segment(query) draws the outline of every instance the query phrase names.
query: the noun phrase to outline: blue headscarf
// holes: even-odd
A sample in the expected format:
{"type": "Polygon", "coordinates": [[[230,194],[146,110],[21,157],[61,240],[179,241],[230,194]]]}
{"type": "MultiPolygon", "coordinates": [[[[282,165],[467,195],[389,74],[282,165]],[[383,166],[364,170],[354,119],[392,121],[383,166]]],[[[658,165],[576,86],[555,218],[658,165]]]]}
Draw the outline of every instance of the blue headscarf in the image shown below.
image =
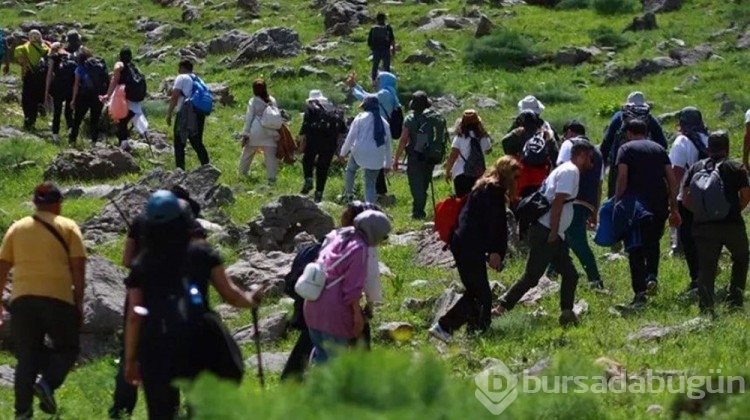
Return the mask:
{"type": "Polygon", "coordinates": [[[385,130],[380,113],[380,104],[377,95],[369,95],[364,98],[362,107],[364,111],[372,114],[374,129],[374,139],[378,147],[383,146],[385,142],[385,130]]]}
{"type": "Polygon", "coordinates": [[[395,75],[389,72],[379,72],[378,75],[379,89],[388,91],[391,95],[393,102],[394,108],[400,104],[398,99],[397,88],[397,79],[395,75]]]}

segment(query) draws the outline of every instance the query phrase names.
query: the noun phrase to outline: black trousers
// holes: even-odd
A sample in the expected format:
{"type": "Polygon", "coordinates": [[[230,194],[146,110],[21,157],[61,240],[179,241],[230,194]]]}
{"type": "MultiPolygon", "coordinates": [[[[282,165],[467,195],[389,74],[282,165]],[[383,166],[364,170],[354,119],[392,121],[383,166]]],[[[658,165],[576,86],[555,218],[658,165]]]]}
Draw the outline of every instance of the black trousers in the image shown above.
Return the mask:
{"type": "MultiPolygon", "coordinates": [[[[187,139],[199,158],[201,165],[205,165],[209,163],[209,156],[206,148],[203,142],[203,135],[205,123],[205,116],[201,114],[197,114],[196,116],[198,128],[198,133],[192,136],[187,139]]],[[[185,169],[185,155],[186,141],[178,134],[179,119],[178,115],[175,120],[173,133],[174,141],[174,145],[175,163],[177,168],[185,169]]]]}
{"type": "Polygon", "coordinates": [[[616,193],[617,169],[616,165],[613,164],[609,166],[607,182],[608,188],[607,194],[607,198],[613,197],[616,193]]]}
{"type": "MultiPolygon", "coordinates": [[[[125,365],[125,351],[124,346],[120,353],[120,361],[115,379],[115,389],[113,395],[113,404],[109,411],[109,417],[112,419],[120,418],[123,414],[127,416],[131,415],[137,402],[138,396],[138,388],[128,383],[125,379],[124,371],[125,365]]],[[[127,316],[127,311],[129,306],[127,296],[124,305],[123,330],[124,332],[127,316]]]]}
{"type": "Polygon", "coordinates": [[[124,141],[128,139],[129,135],[128,125],[132,119],[135,115],[132,111],[128,110],[128,115],[124,118],[118,121],[116,131],[116,135],[118,139],[120,144],[124,141]]]}
{"type": "Polygon", "coordinates": [[[451,333],[465,324],[470,332],[483,332],[489,328],[491,321],[492,294],[489,284],[486,265],[486,261],[484,253],[468,247],[458,239],[454,239],[451,244],[451,251],[454,257],[461,281],[465,288],[463,295],[456,303],[439,321],[439,325],[447,332],[451,333]]]}
{"type": "Polygon", "coordinates": [[[39,373],[53,391],[59,388],[72,368],[79,353],[79,333],[80,315],[75,306],[57,299],[38,296],[22,296],[14,299],[10,306],[12,319],[11,328],[11,335],[18,363],[16,368],[14,388],[15,394],[15,409],[17,414],[25,413],[32,409],[34,393],[33,386],[39,373]],[[49,337],[52,343],[52,348],[45,346],[45,335],[49,337]]]}
{"type": "Polygon", "coordinates": [[[297,379],[301,379],[304,372],[308,366],[310,355],[314,347],[306,329],[300,331],[300,334],[293,348],[281,374],[280,378],[282,381],[293,378],[297,379]]]}
{"type": "Polygon", "coordinates": [[[73,145],[76,141],[79,133],[80,127],[87,113],[90,113],[90,121],[89,125],[90,129],[90,135],[93,143],[98,142],[99,128],[99,123],[104,105],[97,96],[87,95],[85,96],[79,96],[74,106],[74,120],[69,137],[69,142],[73,145]]]}
{"type": "Polygon", "coordinates": [[[384,171],[381,169],[379,172],[376,182],[376,193],[379,195],[386,195],[388,192],[386,180],[384,171]]]}
{"type": "Polygon", "coordinates": [[[152,420],[169,419],[174,419],[179,409],[180,399],[179,389],[172,385],[175,379],[193,379],[202,368],[196,357],[196,349],[200,347],[200,343],[191,343],[189,339],[178,337],[154,337],[146,330],[144,322],[138,354],[140,370],[143,381],[143,388],[147,405],[148,418],[152,420]]]}
{"type": "Polygon", "coordinates": [[[24,128],[29,129],[35,125],[39,112],[39,108],[44,102],[46,83],[44,74],[34,71],[28,71],[24,76],[22,82],[22,108],[24,116],[24,128]]]}
{"type": "Polygon", "coordinates": [[[331,163],[335,152],[336,146],[335,141],[320,139],[307,139],[307,142],[302,161],[303,171],[303,175],[306,182],[313,179],[313,172],[315,172],[315,191],[323,194],[327,180],[331,163]]]}
{"type": "Polygon", "coordinates": [[[455,195],[459,198],[467,196],[470,193],[478,178],[472,177],[462,174],[455,177],[453,181],[454,185],[455,195]]]}
{"type": "Polygon", "coordinates": [[[524,273],[520,279],[513,285],[502,300],[502,306],[506,309],[511,310],[521,298],[532,288],[536,286],[550,264],[554,264],[555,269],[561,275],[560,302],[561,310],[572,310],[574,305],[575,293],[579,276],[571,259],[567,242],[561,238],[553,243],[548,242],[550,229],[538,223],[534,223],[529,228],[527,232],[529,247],[529,254],[524,273]]]}
{"type": "Polygon", "coordinates": [[[693,234],[693,217],[692,212],[688,209],[680,201],[679,206],[679,210],[682,221],[678,231],[679,239],[682,247],[689,271],[690,279],[690,288],[694,288],[698,287],[698,281],[699,263],[695,240],[693,234]]]}
{"type": "Polygon", "coordinates": [[[69,130],[74,124],[73,108],[70,95],[62,93],[55,93],[53,96],[53,109],[52,132],[54,134],[59,134],[61,119],[64,110],[65,123],[69,130]]]}
{"type": "Polygon", "coordinates": [[[725,247],[730,251],[732,262],[731,277],[729,291],[729,304],[735,306],[742,306],[750,256],[748,249],[748,238],[743,224],[711,224],[709,225],[698,225],[693,227],[694,238],[696,242],[699,262],[699,272],[698,276],[700,305],[701,309],[711,309],[714,305],[714,290],[718,264],[722,248],[725,247]]]}
{"type": "Polygon", "coordinates": [[[647,287],[647,279],[652,278],[655,282],[658,277],[658,273],[660,253],[660,240],[664,232],[665,218],[654,216],[651,220],[643,221],[641,224],[642,245],[628,251],[628,256],[631,275],[631,282],[633,291],[636,295],[646,291],[647,287]]]}

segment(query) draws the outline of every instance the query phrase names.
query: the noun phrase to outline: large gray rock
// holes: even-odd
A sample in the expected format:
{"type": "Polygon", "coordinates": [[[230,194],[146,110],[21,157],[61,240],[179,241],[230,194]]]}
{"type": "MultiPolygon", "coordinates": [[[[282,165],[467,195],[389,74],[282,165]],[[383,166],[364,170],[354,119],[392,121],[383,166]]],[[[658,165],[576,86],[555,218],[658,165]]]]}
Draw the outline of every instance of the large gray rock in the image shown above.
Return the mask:
{"type": "Polygon", "coordinates": [[[675,68],[681,66],[678,61],[670,57],[657,57],[650,59],[641,59],[634,67],[630,68],[610,67],[605,69],[605,77],[608,82],[616,82],[624,79],[630,82],[634,82],[639,81],[648,76],[659,74],[669,69],[675,68]]]}
{"type": "Polygon", "coordinates": [[[434,307],[434,315],[432,321],[433,324],[437,322],[440,318],[446,314],[451,307],[455,305],[462,296],[462,294],[456,292],[456,289],[450,288],[445,290],[441,296],[437,300],[434,307]]]}
{"type": "MultiPolygon", "coordinates": [[[[261,342],[267,343],[271,343],[275,342],[285,334],[288,326],[287,314],[286,310],[272,314],[258,321],[258,329],[261,342]]],[[[255,327],[251,324],[235,330],[232,334],[234,339],[240,344],[245,344],[254,342],[255,338],[255,327]]]]}
{"type": "Polygon", "coordinates": [[[703,44],[690,48],[677,48],[670,51],[670,58],[676,60],[680,65],[687,66],[692,66],[700,62],[710,59],[714,54],[712,45],[707,44],[703,44]]]}
{"type": "Polygon", "coordinates": [[[439,238],[436,233],[429,232],[424,234],[422,238],[418,243],[416,247],[416,264],[423,267],[440,268],[450,268],[454,266],[454,258],[449,250],[444,250],[445,244],[439,238]]]}
{"type": "Polygon", "coordinates": [[[149,43],[158,43],[167,41],[187,36],[187,33],[184,29],[167,24],[164,24],[150,31],[145,34],[146,41],[149,43]]]}
{"type": "Polygon", "coordinates": [[[103,148],[83,151],[73,150],[68,150],[60,152],[46,169],[44,173],[44,180],[65,180],[72,179],[80,181],[93,180],[105,180],[139,172],[140,168],[134,158],[129,154],[122,151],[118,148],[103,148]]]}
{"type": "Polygon", "coordinates": [[[82,186],[76,186],[65,189],[62,191],[65,198],[79,198],[96,199],[111,198],[113,197],[122,190],[122,186],[118,186],[103,184],[104,185],[82,186]]]}
{"type": "Polygon", "coordinates": [[[261,217],[251,222],[247,234],[250,242],[254,244],[262,251],[280,250],[286,252],[291,252],[294,248],[294,237],[303,231],[314,235],[318,240],[322,240],[334,227],[334,222],[331,216],[326,213],[309,198],[296,195],[280,196],[276,201],[264,205],[261,209],[261,217]]]}
{"type": "Polygon", "coordinates": [[[323,11],[324,17],[324,26],[327,31],[338,24],[342,24],[348,27],[353,28],[365,23],[369,22],[369,14],[366,0],[340,0],[332,3],[325,7],[323,11]]]}
{"type": "Polygon", "coordinates": [[[273,297],[277,297],[282,295],[284,290],[284,277],[288,272],[296,254],[273,251],[265,253],[254,251],[247,251],[242,254],[239,260],[226,269],[226,274],[232,281],[246,289],[256,286],[262,287],[265,291],[266,296],[273,297]]]}
{"type": "Polygon", "coordinates": [[[195,6],[187,3],[183,3],[182,8],[182,14],[181,16],[182,22],[189,23],[193,22],[201,18],[201,13],[199,9],[195,6]]]}
{"type": "Polygon", "coordinates": [[[245,41],[239,48],[239,52],[232,63],[233,67],[239,65],[262,59],[285,58],[297,56],[301,53],[302,47],[298,33],[292,29],[280,27],[264,28],[252,34],[251,38],[245,41]]]}
{"type": "Polygon", "coordinates": [[[573,48],[567,48],[557,52],[555,55],[555,64],[562,66],[566,65],[569,66],[575,66],[584,63],[601,54],[601,50],[595,47],[575,47],[573,48]]]}
{"type": "Polygon", "coordinates": [[[236,103],[235,98],[231,92],[229,86],[225,83],[208,83],[207,87],[211,93],[215,101],[220,104],[226,106],[231,106],[236,103]]]}
{"type": "Polygon", "coordinates": [[[15,372],[14,368],[9,365],[0,365],[0,387],[11,388],[14,386],[15,372]]]}
{"type": "Polygon", "coordinates": [[[495,25],[487,16],[482,14],[479,18],[476,29],[474,35],[475,38],[480,38],[491,34],[495,27],[495,25]]]}
{"type": "Polygon", "coordinates": [[[682,6],[684,0],[642,0],[643,4],[643,11],[653,13],[658,13],[671,12],[679,10],[682,6]]]}
{"type": "Polygon", "coordinates": [[[462,102],[453,95],[446,95],[444,96],[431,98],[432,108],[436,111],[444,115],[462,107],[462,102]]]}
{"type": "Polygon", "coordinates": [[[123,315],[123,309],[126,293],[124,282],[126,274],[124,270],[105,258],[94,255],[88,257],[86,268],[86,286],[84,294],[84,321],[81,332],[86,333],[108,334],[113,333],[122,327],[123,315]]]}
{"type": "Polygon", "coordinates": [[[252,35],[243,31],[234,29],[207,41],[207,50],[209,54],[225,54],[239,50],[240,46],[251,39],[252,35]]]}

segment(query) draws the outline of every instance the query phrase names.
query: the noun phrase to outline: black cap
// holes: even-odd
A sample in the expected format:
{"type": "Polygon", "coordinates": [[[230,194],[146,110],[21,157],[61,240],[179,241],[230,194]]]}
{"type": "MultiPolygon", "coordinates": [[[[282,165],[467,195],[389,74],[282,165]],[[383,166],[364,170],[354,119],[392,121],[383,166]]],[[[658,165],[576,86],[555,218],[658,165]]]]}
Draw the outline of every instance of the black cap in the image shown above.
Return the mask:
{"type": "Polygon", "coordinates": [[[563,128],[563,132],[568,132],[566,131],[571,130],[576,134],[581,135],[585,135],[586,133],[585,127],[580,121],[576,120],[571,120],[565,124],[563,128]]]}
{"type": "Polygon", "coordinates": [[[721,130],[710,133],[708,141],[708,150],[710,154],[720,154],[725,153],[729,151],[729,147],[730,141],[728,133],[725,131],[721,130]]]}
{"type": "Polygon", "coordinates": [[[54,184],[50,182],[46,182],[37,186],[34,190],[33,202],[36,204],[53,204],[61,202],[63,198],[62,194],[59,188],[54,184]]]}

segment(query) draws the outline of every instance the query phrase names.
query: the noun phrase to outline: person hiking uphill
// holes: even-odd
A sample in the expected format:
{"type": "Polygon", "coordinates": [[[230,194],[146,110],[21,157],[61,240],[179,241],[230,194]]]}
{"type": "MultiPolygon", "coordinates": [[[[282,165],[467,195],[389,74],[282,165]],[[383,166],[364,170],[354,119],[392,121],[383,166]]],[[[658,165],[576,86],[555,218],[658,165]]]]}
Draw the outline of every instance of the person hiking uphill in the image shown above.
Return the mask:
{"type": "MultiPolygon", "coordinates": [[[[378,99],[380,115],[388,122],[390,129],[390,133],[400,133],[403,125],[403,120],[395,121],[391,118],[396,114],[401,115],[401,105],[399,101],[397,89],[397,79],[395,75],[389,72],[384,72],[380,71],[372,84],[376,91],[375,94],[368,93],[357,83],[356,74],[351,74],[346,80],[347,85],[351,90],[352,97],[363,101],[365,97],[375,95],[378,99]]],[[[386,196],[388,192],[385,173],[382,169],[377,176],[376,185],[376,192],[379,198],[383,203],[387,202],[386,196]]],[[[386,141],[391,142],[391,134],[386,141]]],[[[389,163],[388,168],[392,166],[389,163]]]]}
{"type": "MultiPolygon", "coordinates": [[[[207,292],[210,283],[229,305],[244,308],[258,307],[262,291],[255,292],[243,291],[227,279],[222,260],[217,251],[204,241],[192,241],[194,223],[190,206],[169,191],[159,190],[150,197],[146,207],[145,249],[136,258],[126,279],[128,298],[127,321],[125,335],[125,378],[131,385],[143,384],[150,419],[173,419],[177,413],[180,400],[179,390],[173,384],[176,379],[194,379],[201,371],[209,370],[215,373],[214,367],[232,362],[224,359],[228,355],[218,352],[219,346],[210,328],[224,329],[219,318],[210,309],[207,292]]],[[[235,375],[232,379],[241,380],[241,365],[239,378],[235,375]]]]}
{"type": "Polygon", "coordinates": [[[132,120],[138,132],[148,140],[148,134],[147,132],[148,124],[143,113],[142,102],[146,97],[147,93],[147,88],[145,78],[133,61],[132,51],[127,47],[120,49],[119,57],[119,61],[115,64],[112,77],[108,88],[105,95],[99,98],[103,103],[107,103],[110,99],[115,89],[118,85],[125,85],[125,92],[128,108],[128,113],[126,117],[120,120],[117,124],[117,128],[116,135],[118,139],[120,148],[124,151],[128,152],[132,149],[128,141],[129,133],[128,125],[132,120]]]}
{"type": "Polygon", "coordinates": [[[187,99],[191,98],[197,83],[202,83],[193,72],[193,64],[188,60],[181,60],[178,65],[178,75],[175,79],[171,92],[166,121],[167,125],[171,125],[173,112],[178,115],[175,119],[173,132],[174,144],[175,164],[177,168],[185,170],[185,149],[188,141],[198,157],[201,166],[209,164],[209,156],[203,141],[206,115],[194,110],[192,114],[195,119],[195,133],[187,130],[183,133],[183,124],[188,125],[189,121],[183,121],[184,116],[180,113],[187,99]]]}
{"type": "Polygon", "coordinates": [[[376,16],[376,25],[371,28],[368,34],[367,44],[371,51],[372,59],[372,70],[371,74],[373,82],[378,74],[380,62],[383,62],[383,71],[390,72],[391,57],[395,52],[395,46],[396,46],[394,33],[391,25],[386,23],[386,14],[380,11],[376,16]]]}
{"type": "Polygon", "coordinates": [[[35,29],[28,32],[28,41],[16,47],[14,51],[14,57],[16,61],[21,68],[22,80],[22,97],[21,101],[24,118],[24,129],[28,131],[34,129],[35,124],[39,113],[39,107],[44,104],[45,99],[44,95],[45,91],[47,70],[46,65],[47,56],[49,52],[49,48],[43,40],[41,32],[35,29]]]}
{"type": "Polygon", "coordinates": [[[480,116],[473,110],[466,110],[454,129],[455,136],[451,146],[451,150],[445,165],[447,183],[453,181],[455,195],[459,198],[465,197],[471,192],[476,182],[483,174],[486,168],[485,155],[491,153],[491,140],[484,126],[480,116]]]}
{"type": "Polygon", "coordinates": [[[508,234],[506,214],[506,206],[513,195],[520,166],[516,160],[508,155],[498,159],[492,169],[478,180],[472,191],[468,196],[459,216],[458,225],[452,236],[450,248],[455,260],[461,281],[466,290],[459,301],[436,323],[428,331],[430,335],[444,342],[449,342],[455,330],[468,323],[467,332],[483,333],[489,328],[491,321],[492,295],[489,284],[486,265],[497,271],[502,271],[507,250],[508,234]]]}

